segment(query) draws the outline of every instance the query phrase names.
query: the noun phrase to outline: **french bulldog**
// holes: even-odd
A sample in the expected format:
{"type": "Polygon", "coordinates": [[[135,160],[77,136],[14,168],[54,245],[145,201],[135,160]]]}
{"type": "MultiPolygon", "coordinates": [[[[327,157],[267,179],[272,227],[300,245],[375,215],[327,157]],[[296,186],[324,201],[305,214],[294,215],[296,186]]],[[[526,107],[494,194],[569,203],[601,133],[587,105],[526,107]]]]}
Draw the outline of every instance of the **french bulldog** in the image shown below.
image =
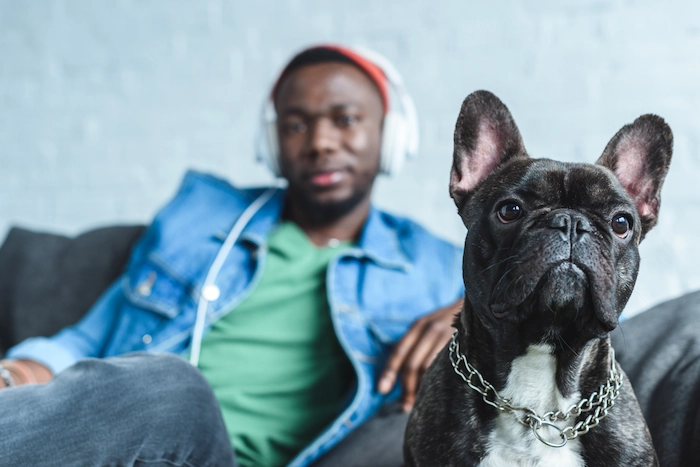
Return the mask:
{"type": "Polygon", "coordinates": [[[612,138],[595,164],[571,163],[529,158],[516,125],[507,107],[491,92],[478,91],[465,98],[456,124],[450,194],[467,229],[463,259],[464,307],[455,320],[455,334],[426,372],[407,426],[404,444],[406,466],[658,466],[650,434],[629,381],[615,360],[608,333],[618,325],[619,317],[633,289],[639,266],[638,244],[657,222],[662,184],[668,170],[672,152],[672,132],[662,118],[647,113],[624,127],[612,138]]]}

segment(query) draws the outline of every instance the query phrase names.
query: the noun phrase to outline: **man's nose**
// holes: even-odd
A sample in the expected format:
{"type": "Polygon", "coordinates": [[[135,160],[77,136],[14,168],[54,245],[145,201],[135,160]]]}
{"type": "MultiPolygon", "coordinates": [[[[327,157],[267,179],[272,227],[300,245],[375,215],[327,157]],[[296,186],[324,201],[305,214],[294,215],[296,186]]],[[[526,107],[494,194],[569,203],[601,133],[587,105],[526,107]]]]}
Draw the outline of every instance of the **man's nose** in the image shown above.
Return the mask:
{"type": "Polygon", "coordinates": [[[327,119],[319,119],[312,125],[309,137],[309,144],[312,153],[320,155],[333,153],[339,149],[340,145],[340,131],[333,123],[333,122],[327,119]]]}

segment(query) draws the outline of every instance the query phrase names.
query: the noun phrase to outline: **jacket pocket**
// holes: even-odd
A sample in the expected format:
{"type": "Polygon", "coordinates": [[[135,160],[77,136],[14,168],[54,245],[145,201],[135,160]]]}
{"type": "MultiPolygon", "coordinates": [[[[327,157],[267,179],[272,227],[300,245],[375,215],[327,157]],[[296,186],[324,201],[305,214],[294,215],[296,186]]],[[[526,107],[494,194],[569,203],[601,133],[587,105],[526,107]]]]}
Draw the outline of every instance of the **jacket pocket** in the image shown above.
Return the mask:
{"type": "Polygon", "coordinates": [[[173,318],[178,315],[187,302],[193,299],[190,295],[191,285],[183,278],[174,273],[156,254],[151,253],[146,260],[137,267],[130,268],[125,279],[124,290],[127,301],[137,307],[149,310],[167,318],[173,318]]]}

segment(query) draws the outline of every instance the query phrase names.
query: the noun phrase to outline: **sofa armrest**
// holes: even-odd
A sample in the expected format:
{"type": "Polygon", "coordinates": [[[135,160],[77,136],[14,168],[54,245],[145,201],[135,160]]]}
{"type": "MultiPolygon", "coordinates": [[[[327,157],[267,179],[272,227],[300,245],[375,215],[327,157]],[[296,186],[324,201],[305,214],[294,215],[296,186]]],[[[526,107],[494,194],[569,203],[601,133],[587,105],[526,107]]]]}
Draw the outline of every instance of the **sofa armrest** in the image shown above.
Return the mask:
{"type": "Polygon", "coordinates": [[[138,225],[105,227],[89,231],[74,238],[48,233],[36,232],[20,228],[12,228],[0,248],[0,357],[10,347],[28,337],[53,335],[64,327],[75,323],[83,316],[102,293],[122,273],[132,247],[146,227],[138,225]]]}

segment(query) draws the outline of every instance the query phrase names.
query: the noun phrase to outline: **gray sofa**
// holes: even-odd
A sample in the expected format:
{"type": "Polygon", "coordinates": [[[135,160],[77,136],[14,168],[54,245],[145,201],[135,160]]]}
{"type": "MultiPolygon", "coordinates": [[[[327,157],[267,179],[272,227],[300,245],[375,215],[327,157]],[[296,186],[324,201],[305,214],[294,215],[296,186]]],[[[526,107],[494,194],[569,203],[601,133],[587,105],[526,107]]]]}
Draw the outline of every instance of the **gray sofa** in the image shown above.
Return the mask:
{"type": "MultiPolygon", "coordinates": [[[[0,249],[0,356],[13,345],[30,336],[48,336],[79,320],[97,298],[119,275],[125,266],[130,250],[145,228],[139,225],[107,227],[90,231],[74,238],[16,228],[10,231],[0,249]]],[[[618,360],[630,378],[648,422],[662,466],[680,466],[697,467],[700,463],[700,290],[661,304],[625,322],[613,332],[612,338],[618,360]]]]}
{"type": "Polygon", "coordinates": [[[10,347],[28,337],[35,336],[50,336],[66,326],[77,322],[103,292],[121,273],[133,245],[143,231],[145,226],[115,226],[92,230],[74,238],[48,233],[41,233],[19,228],[12,228],[0,248],[0,357],[10,347]]]}

